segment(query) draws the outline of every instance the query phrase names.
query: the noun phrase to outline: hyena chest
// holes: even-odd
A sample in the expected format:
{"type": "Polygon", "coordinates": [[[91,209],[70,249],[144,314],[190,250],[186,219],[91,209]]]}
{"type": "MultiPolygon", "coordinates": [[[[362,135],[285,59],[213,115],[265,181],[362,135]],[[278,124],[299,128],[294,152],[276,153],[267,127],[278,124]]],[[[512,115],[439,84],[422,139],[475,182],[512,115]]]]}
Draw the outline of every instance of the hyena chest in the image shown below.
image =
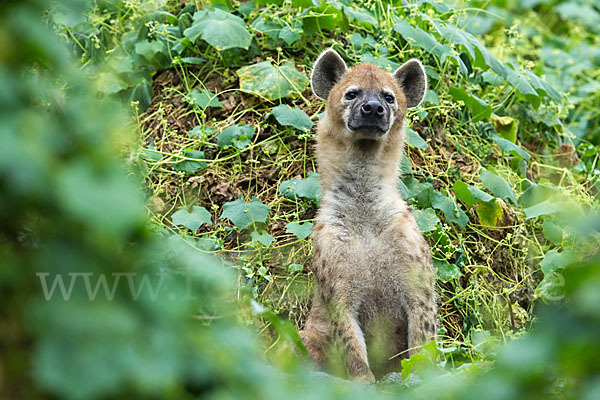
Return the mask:
{"type": "Polygon", "coordinates": [[[320,221],[336,232],[340,238],[345,240],[354,239],[366,244],[373,240],[377,243],[381,243],[381,236],[389,227],[395,217],[404,211],[402,201],[396,194],[379,186],[363,187],[357,185],[353,186],[337,183],[324,196],[320,216],[320,221]]]}

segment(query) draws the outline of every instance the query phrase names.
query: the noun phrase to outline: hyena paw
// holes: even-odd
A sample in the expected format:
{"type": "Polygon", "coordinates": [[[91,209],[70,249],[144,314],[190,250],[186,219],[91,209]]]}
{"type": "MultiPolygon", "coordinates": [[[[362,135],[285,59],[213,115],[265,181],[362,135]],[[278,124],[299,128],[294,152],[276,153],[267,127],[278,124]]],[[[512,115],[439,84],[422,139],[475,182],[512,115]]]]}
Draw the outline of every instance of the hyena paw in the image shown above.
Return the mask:
{"type": "Polygon", "coordinates": [[[367,372],[361,374],[353,377],[352,379],[355,383],[364,384],[370,384],[375,382],[376,381],[375,377],[371,371],[367,371],[367,372]]]}

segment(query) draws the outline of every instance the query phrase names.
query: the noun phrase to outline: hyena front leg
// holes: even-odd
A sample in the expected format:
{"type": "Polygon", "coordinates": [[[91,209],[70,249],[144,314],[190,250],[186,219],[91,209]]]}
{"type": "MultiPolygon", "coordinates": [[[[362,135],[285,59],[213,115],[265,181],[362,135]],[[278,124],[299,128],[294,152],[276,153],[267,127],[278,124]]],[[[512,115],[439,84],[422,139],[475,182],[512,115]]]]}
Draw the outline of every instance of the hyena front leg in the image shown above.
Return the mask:
{"type": "Polygon", "coordinates": [[[328,340],[331,332],[331,324],[322,298],[317,291],[314,296],[313,301],[307,322],[303,331],[300,332],[300,336],[307,351],[309,356],[318,368],[322,367],[326,360],[326,356],[328,340]]]}
{"type": "Polygon", "coordinates": [[[408,308],[407,313],[408,330],[407,334],[408,338],[409,357],[420,351],[420,347],[435,338],[436,332],[436,326],[437,314],[435,300],[435,295],[433,287],[425,292],[428,294],[423,298],[412,302],[408,308]]]}
{"type": "Polygon", "coordinates": [[[333,331],[333,339],[343,350],[346,370],[351,379],[359,383],[371,383],[375,382],[375,378],[369,367],[365,338],[355,315],[352,311],[345,307],[338,307],[335,311],[332,319],[333,331]]]}

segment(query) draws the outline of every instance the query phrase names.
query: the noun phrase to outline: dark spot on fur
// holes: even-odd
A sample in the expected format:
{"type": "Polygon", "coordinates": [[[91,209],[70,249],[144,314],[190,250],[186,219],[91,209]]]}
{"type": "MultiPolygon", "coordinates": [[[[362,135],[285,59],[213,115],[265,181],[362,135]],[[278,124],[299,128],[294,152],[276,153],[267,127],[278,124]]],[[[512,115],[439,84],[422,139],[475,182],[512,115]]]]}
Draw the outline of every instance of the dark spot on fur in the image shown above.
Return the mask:
{"type": "Polygon", "coordinates": [[[431,301],[432,299],[432,295],[431,290],[427,289],[429,288],[424,288],[422,292],[423,296],[428,300],[431,301]]]}
{"type": "MultiPolygon", "coordinates": [[[[335,190],[340,193],[347,197],[352,197],[352,193],[349,186],[343,185],[345,184],[340,184],[333,190],[335,190]]],[[[340,200],[336,198],[337,202],[338,201],[340,200]]]]}
{"type": "Polygon", "coordinates": [[[430,323],[426,321],[424,324],[424,327],[425,331],[429,332],[433,329],[431,329],[431,325],[430,323]]]}

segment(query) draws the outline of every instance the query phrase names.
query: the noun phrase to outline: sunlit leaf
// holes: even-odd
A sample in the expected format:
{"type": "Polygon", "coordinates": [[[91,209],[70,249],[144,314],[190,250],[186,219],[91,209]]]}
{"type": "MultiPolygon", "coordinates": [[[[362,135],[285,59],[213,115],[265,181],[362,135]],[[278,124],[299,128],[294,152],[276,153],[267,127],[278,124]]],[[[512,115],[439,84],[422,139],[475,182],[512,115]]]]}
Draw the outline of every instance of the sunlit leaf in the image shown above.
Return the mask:
{"type": "Polygon", "coordinates": [[[252,40],[251,34],[247,31],[244,21],[241,18],[217,8],[213,9],[202,9],[194,15],[194,21],[192,25],[184,31],[184,35],[194,43],[199,37],[220,51],[232,48],[241,48],[248,49],[252,40]]]}
{"type": "Polygon", "coordinates": [[[268,61],[264,61],[259,63],[243,67],[237,71],[240,81],[240,89],[246,92],[261,96],[269,100],[275,100],[286,97],[296,97],[308,87],[308,78],[302,73],[298,71],[292,62],[286,61],[279,66],[274,65],[268,61]]]}
{"type": "Polygon", "coordinates": [[[417,27],[413,26],[406,20],[399,20],[393,27],[394,31],[398,32],[403,38],[413,46],[420,47],[433,54],[440,57],[451,52],[451,48],[441,44],[431,35],[425,31],[417,27]]]}
{"type": "Polygon", "coordinates": [[[477,214],[479,218],[481,225],[492,227],[496,227],[498,223],[503,217],[503,209],[502,204],[500,199],[492,199],[491,201],[485,202],[480,202],[476,209],[477,214]]]}
{"type": "Polygon", "coordinates": [[[491,119],[492,123],[493,123],[497,133],[503,138],[513,143],[516,143],[517,135],[517,121],[511,117],[505,116],[498,116],[492,113],[491,119]]]}
{"type": "Polygon", "coordinates": [[[473,198],[471,193],[468,189],[468,185],[462,181],[458,180],[453,185],[453,190],[457,199],[461,200],[469,209],[474,203],[473,198]]]}

